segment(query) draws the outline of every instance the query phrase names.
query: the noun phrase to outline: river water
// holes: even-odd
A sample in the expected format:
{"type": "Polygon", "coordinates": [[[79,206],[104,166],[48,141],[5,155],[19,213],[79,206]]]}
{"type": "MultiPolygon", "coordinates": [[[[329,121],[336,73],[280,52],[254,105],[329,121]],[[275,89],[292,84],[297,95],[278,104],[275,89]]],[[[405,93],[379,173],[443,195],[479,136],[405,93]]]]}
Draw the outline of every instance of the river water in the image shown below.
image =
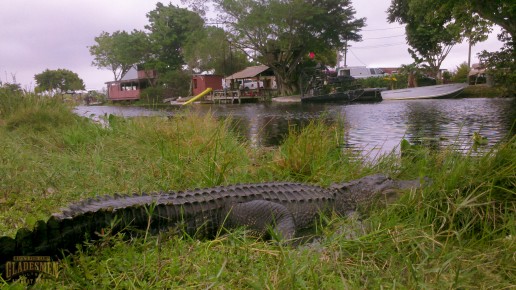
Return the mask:
{"type": "MultiPolygon", "coordinates": [[[[290,126],[302,127],[314,119],[341,120],[345,147],[360,151],[372,156],[396,150],[403,137],[414,144],[421,143],[437,148],[452,146],[457,150],[469,150],[473,143],[472,137],[475,132],[487,138],[488,143],[479,150],[487,150],[502,139],[515,133],[514,128],[516,117],[516,99],[504,99],[466,98],[464,99],[431,99],[400,101],[386,101],[362,104],[337,104],[333,103],[321,104],[284,103],[223,104],[219,105],[194,104],[187,109],[202,114],[210,113],[219,118],[232,117],[235,123],[234,129],[254,146],[275,146],[281,143],[290,126]]],[[[80,115],[94,118],[106,114],[125,116],[171,115],[186,108],[174,106],[167,111],[160,111],[136,107],[106,106],[78,106],[75,111],[80,115]]]]}

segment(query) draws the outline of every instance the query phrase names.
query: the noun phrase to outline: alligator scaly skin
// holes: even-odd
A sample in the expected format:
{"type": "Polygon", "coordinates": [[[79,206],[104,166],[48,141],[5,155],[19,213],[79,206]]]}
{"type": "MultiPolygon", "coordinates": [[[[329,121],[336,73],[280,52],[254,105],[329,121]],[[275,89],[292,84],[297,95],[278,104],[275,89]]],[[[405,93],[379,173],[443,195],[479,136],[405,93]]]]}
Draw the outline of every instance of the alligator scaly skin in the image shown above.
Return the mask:
{"type": "Polygon", "coordinates": [[[344,216],[356,210],[357,206],[370,202],[377,196],[389,196],[393,191],[420,186],[418,181],[396,181],[381,175],[371,175],[354,181],[333,185],[329,188],[297,183],[285,183],[279,182],[222,186],[195,190],[126,196],[126,195],[105,196],[94,199],[90,199],[71,205],[60,213],[55,214],[47,221],[38,221],[32,231],[24,228],[17,231],[16,238],[0,237],[0,268],[3,276],[5,263],[12,260],[13,256],[46,256],[57,257],[62,250],[73,252],[77,244],[88,240],[95,240],[103,229],[112,227],[113,232],[128,229],[145,230],[149,229],[153,232],[173,227],[183,230],[186,234],[197,237],[213,237],[222,228],[232,228],[243,226],[262,234],[270,227],[284,239],[294,238],[296,232],[312,227],[318,215],[334,211],[344,216]]]}

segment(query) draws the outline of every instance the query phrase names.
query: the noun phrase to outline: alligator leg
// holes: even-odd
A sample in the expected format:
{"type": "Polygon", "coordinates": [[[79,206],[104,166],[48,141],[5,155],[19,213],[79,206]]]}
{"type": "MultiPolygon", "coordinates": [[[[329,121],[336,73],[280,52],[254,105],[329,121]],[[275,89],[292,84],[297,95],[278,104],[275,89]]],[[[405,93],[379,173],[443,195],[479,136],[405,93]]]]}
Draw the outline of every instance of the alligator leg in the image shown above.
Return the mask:
{"type": "Polygon", "coordinates": [[[267,234],[267,229],[272,228],[273,232],[278,235],[282,239],[288,240],[294,238],[295,234],[295,223],[292,213],[284,206],[280,204],[264,200],[256,200],[234,205],[228,215],[227,222],[232,227],[245,226],[261,235],[267,234]]]}

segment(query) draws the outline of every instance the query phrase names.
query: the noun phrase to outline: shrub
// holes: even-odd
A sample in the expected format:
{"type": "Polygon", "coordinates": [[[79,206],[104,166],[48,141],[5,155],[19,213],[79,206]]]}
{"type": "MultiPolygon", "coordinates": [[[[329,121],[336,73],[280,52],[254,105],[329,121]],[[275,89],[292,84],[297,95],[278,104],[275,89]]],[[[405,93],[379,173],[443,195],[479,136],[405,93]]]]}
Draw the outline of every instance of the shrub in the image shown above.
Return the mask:
{"type": "Polygon", "coordinates": [[[458,66],[457,67],[452,76],[451,80],[456,83],[465,83],[468,81],[468,77],[470,69],[467,63],[464,62],[458,66]]]}

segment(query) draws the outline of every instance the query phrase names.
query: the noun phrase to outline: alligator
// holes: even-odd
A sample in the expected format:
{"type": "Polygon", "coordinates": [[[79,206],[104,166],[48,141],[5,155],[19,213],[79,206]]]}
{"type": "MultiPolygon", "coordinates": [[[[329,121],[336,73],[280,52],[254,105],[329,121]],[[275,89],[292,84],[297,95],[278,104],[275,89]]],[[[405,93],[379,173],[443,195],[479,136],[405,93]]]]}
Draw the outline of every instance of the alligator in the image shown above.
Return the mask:
{"type": "Polygon", "coordinates": [[[77,245],[87,240],[94,240],[100,238],[102,230],[109,228],[113,233],[127,229],[156,232],[173,228],[193,237],[208,238],[216,236],[223,229],[231,229],[243,226],[256,233],[263,235],[274,233],[283,240],[293,239],[295,235],[305,229],[313,227],[317,215],[334,212],[344,216],[348,215],[379,198],[393,198],[400,190],[419,187],[420,183],[416,180],[394,180],[379,174],[367,176],[347,183],[334,184],[327,188],[308,184],[277,182],[223,186],[179,192],[174,191],[149,194],[103,196],[93,199],[89,199],[70,205],[59,213],[53,214],[46,222],[41,220],[37,222],[33,230],[22,228],[18,230],[14,238],[6,236],[0,238],[0,269],[3,276],[6,262],[12,261],[14,256],[48,256],[59,259],[65,252],[72,253],[77,245]]]}

